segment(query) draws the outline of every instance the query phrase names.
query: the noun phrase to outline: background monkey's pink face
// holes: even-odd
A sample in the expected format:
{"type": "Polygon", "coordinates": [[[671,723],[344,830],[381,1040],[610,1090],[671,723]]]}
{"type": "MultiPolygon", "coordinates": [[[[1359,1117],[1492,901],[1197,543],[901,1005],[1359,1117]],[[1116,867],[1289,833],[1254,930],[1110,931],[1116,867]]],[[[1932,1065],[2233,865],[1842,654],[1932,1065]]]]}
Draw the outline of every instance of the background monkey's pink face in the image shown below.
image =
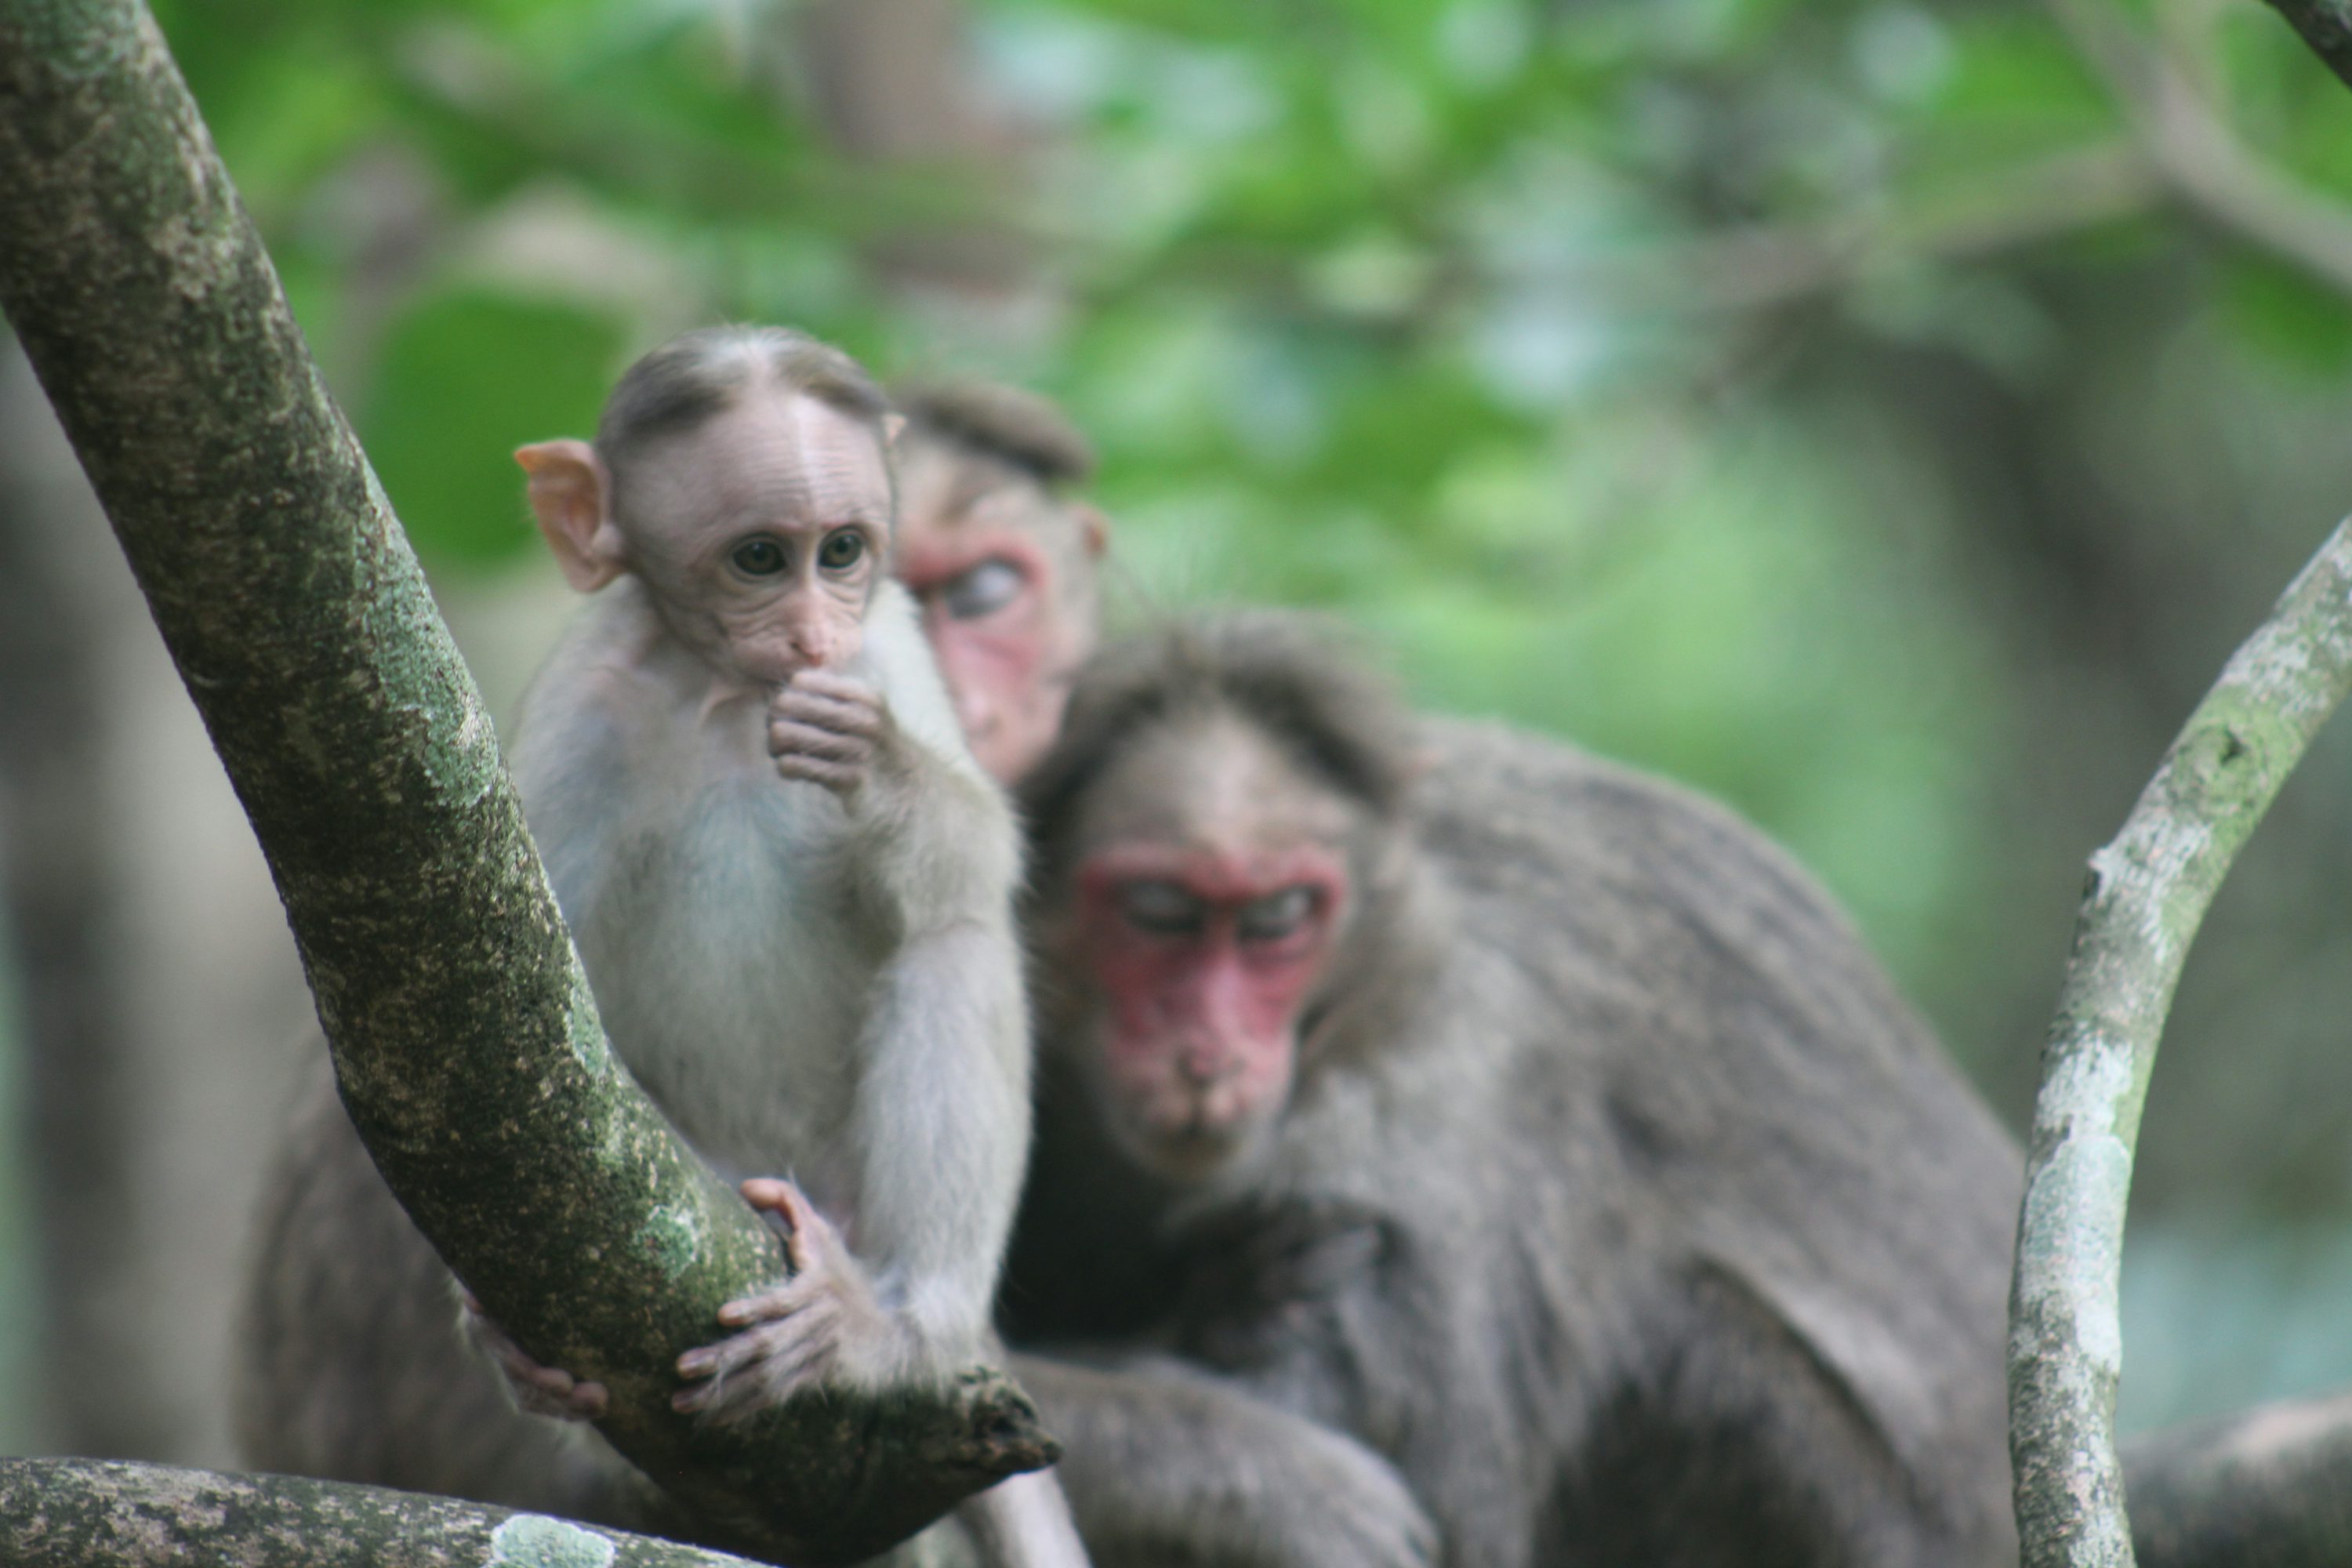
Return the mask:
{"type": "Polygon", "coordinates": [[[614,508],[627,540],[630,565],[646,583],[675,634],[711,663],[755,686],[779,686],[803,668],[840,667],[858,652],[867,603],[887,564],[892,529],[890,480],[882,445],[868,426],[813,396],[791,392],[760,392],[657,446],[632,464],[614,508]]]}
{"type": "Polygon", "coordinates": [[[1249,1158],[1288,1106],[1298,1067],[1303,1022],[1351,912],[1351,883],[1342,846],[1347,814],[1330,792],[1299,779],[1294,768],[1246,726],[1223,725],[1162,749],[1148,742],[1129,754],[1143,764],[1104,793],[1143,808],[1101,825],[1073,874],[1071,942],[1097,1005],[1084,1068],[1110,1124],[1143,1165],[1177,1181],[1202,1181],[1249,1158]]]}
{"type": "Polygon", "coordinates": [[[1092,643],[1091,611],[1073,614],[1064,575],[1079,546],[1080,526],[1035,484],[1001,480],[972,495],[971,461],[919,444],[909,444],[900,466],[898,574],[922,608],[925,632],[956,704],[960,723],[980,765],[1003,783],[1017,782],[1045,755],[1059,731],[1071,676],[1092,643]],[[1058,555],[1048,538],[1066,544],[1058,555]]]}
{"type": "Polygon", "coordinates": [[[1067,690],[1067,667],[1076,660],[1058,620],[1052,562],[1035,542],[1015,527],[991,528],[982,522],[950,533],[919,536],[910,531],[899,558],[899,576],[922,605],[925,631],[954,700],[960,722],[980,764],[1000,781],[1017,781],[1051,745],[1060,723],[1067,690]]]}

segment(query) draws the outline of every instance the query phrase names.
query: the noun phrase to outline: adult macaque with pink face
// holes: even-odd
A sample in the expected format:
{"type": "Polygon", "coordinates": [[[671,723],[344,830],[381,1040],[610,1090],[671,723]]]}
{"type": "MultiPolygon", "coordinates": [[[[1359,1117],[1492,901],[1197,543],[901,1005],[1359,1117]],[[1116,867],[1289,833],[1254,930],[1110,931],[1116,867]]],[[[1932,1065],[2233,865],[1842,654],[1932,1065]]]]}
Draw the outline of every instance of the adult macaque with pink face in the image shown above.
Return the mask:
{"type": "Polygon", "coordinates": [[[1071,678],[1096,644],[1098,570],[1108,531],[1101,513],[1066,493],[1093,473],[1094,456],[1084,439],[1044,401],[1008,386],[967,383],[903,388],[894,401],[908,421],[896,448],[900,518],[896,571],[920,607],[922,622],[976,759],[1000,783],[1016,783],[1049,748],[1059,730],[1071,678]]]}
{"type": "MultiPolygon", "coordinates": [[[[2012,1563],[1997,1369],[2018,1161],[1821,896],[1754,834],[1705,803],[1548,742],[1485,727],[1406,724],[1352,672],[1290,631],[1229,629],[1202,642],[1117,654],[1091,683],[1139,700],[1097,706],[1031,795],[1049,847],[1036,900],[1047,1062],[1040,1144],[1006,1293],[1017,1341],[1083,1342],[1085,1363],[1016,1354],[1014,1367],[1070,1447],[1062,1472],[1099,1564],[1230,1562],[1268,1565],[2012,1563]],[[1432,944],[1465,949],[1429,971],[1432,944]]],[[[1067,697],[1067,666],[1030,650],[1092,648],[1102,526],[1059,494],[1092,468],[1087,448],[1049,407],[1002,388],[909,395],[902,513],[941,542],[916,576],[943,668],[978,670],[990,700],[959,708],[977,734],[1024,712],[1023,746],[980,752],[1000,779],[1029,775],[1067,697]]]]}
{"type": "Polygon", "coordinates": [[[1296,1022],[1358,907],[1354,890],[1369,872],[1349,816],[1281,754],[1230,721],[1160,728],[1125,749],[1101,784],[1099,814],[1076,829],[1086,845],[1068,885],[1068,927],[1047,937],[1054,950],[1072,952],[1100,996],[1094,1047],[1083,1059],[1108,1121],[1139,1164],[1179,1182],[1204,1178],[1248,1160],[1289,1097],[1297,1066],[1296,1022]]]}
{"type": "Polygon", "coordinates": [[[1099,654],[1078,680],[1061,742],[1023,788],[1034,827],[1032,938],[1041,1047],[1039,1138],[1003,1293],[1018,1373],[1066,1445],[1062,1482],[1099,1564],[1246,1562],[1303,1568],[1659,1564],[1668,1568],[1990,1568],[2013,1562],[2001,1350],[2018,1156],[1817,889],[1751,829],[1697,798],[1558,746],[1489,728],[1415,722],[1351,659],[1292,621],[1251,616],[1186,626],[1099,654]],[[1063,1343],[1086,1346],[1082,1365],[1047,1359],[1063,1343]]]}
{"type": "MultiPolygon", "coordinates": [[[[677,1408],[730,1420],[809,1390],[877,1391],[943,1379],[996,1354],[989,1314],[1031,1127],[1027,1017],[1011,902],[1020,857],[1010,809],[968,751],[907,592],[887,575],[895,519],[887,447],[895,420],[877,386],[840,352],[782,328],[724,328],[686,334],[636,362],[612,392],[593,442],[566,438],[521,448],[531,509],[570,584],[593,596],[528,694],[509,758],[529,821],[616,1052],[695,1148],[781,1223],[795,1270],[788,1282],[723,1310],[710,1343],[680,1355],[677,1408]]],[[[278,1186],[249,1350],[266,1390],[247,1402],[249,1448],[271,1467],[439,1490],[635,1523],[645,1510],[638,1483],[609,1449],[517,1429],[541,1416],[593,1418],[606,1393],[535,1363],[477,1313],[471,1321],[531,1415],[483,1411],[484,1366],[437,1371],[436,1398],[334,1408],[352,1389],[309,1390],[270,1334],[292,1321],[362,1320],[373,1282],[319,1255],[364,1225],[316,1204],[357,1142],[313,1131],[278,1186]],[[488,1447],[498,1458],[469,1474],[464,1458],[488,1447]]],[[[991,1564],[1066,1568],[1086,1561],[1048,1476],[1003,1482],[962,1510],[991,1564]]],[[[436,1342],[407,1348],[446,1369],[455,1332],[445,1286],[436,1342]]],[[[432,1290],[432,1272],[409,1264],[383,1294],[432,1290]]]]}

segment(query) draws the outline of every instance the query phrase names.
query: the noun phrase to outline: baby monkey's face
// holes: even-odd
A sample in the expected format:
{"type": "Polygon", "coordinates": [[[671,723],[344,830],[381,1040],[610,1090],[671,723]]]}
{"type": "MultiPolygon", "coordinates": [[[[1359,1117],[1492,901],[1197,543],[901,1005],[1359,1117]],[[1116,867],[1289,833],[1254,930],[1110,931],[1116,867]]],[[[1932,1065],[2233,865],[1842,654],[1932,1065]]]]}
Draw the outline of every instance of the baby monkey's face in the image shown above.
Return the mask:
{"type": "Polygon", "coordinates": [[[886,454],[875,430],[854,416],[803,393],[771,391],[755,394],[649,450],[631,465],[615,512],[630,565],[648,587],[673,632],[715,667],[751,685],[776,688],[808,668],[839,668],[859,651],[867,605],[887,565],[892,523],[892,494],[886,454]]]}

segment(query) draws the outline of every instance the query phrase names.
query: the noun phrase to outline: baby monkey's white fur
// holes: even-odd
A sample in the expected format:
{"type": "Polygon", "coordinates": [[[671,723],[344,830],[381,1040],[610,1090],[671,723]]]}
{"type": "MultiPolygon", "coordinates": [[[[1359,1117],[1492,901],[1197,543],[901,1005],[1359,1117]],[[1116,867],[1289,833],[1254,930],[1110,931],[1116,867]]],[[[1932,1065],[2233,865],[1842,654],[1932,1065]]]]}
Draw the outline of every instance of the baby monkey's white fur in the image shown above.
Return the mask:
{"type": "MultiPolygon", "coordinates": [[[[971,758],[907,594],[881,575],[889,494],[872,430],[801,392],[757,388],[635,461],[627,519],[610,515],[611,479],[583,442],[525,450],[541,520],[576,585],[601,586],[528,694],[509,757],[529,820],[616,1052],[696,1149],[731,1179],[753,1178],[746,1195],[784,1219],[797,1274],[773,1290],[730,1307],[711,1345],[681,1357],[679,1407],[726,1419],[811,1386],[873,1387],[942,1377],[992,1354],[990,1310],[1030,1136],[1029,1037],[1012,905],[1019,842],[1006,802],[971,758]],[[825,563],[821,545],[863,517],[868,580],[825,563]],[[594,500],[547,500],[541,481],[584,483],[594,500]],[[732,555],[751,538],[772,542],[777,554],[732,555]]],[[[1023,1476],[966,1504],[990,1561],[1026,1568],[1085,1563],[1051,1479],[1023,1476]]],[[[536,1387],[509,1344],[499,1354],[532,1409],[590,1415],[603,1392],[548,1370],[536,1387]]]]}
{"type": "MultiPolygon", "coordinates": [[[[893,583],[877,588],[861,652],[842,670],[879,692],[892,730],[864,786],[847,805],[818,784],[783,781],[767,747],[768,700],[759,693],[713,695],[696,658],[675,648],[640,582],[624,577],[579,617],[529,696],[510,760],[529,819],[616,1051],[696,1148],[730,1178],[788,1174],[843,1233],[901,1334],[893,1342],[842,1345],[837,1380],[869,1385],[950,1371],[982,1356],[991,1300],[1027,1145],[1029,1043],[1009,900],[1018,854],[1008,808],[970,759],[906,596],[893,583]]],[[[751,1397],[760,1367],[730,1368],[720,1409],[751,1397]]]]}

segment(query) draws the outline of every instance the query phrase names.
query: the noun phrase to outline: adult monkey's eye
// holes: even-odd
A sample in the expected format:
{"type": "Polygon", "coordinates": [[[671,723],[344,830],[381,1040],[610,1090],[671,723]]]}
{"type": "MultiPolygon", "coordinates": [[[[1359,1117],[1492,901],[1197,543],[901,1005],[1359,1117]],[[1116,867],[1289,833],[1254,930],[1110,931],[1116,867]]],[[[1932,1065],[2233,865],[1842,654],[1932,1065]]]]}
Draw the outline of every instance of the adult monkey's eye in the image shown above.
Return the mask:
{"type": "Polygon", "coordinates": [[[940,602],[952,619],[976,620],[999,611],[1016,599],[1027,585],[1027,575],[1014,563],[997,556],[982,561],[947,581],[940,590],[940,602]]]}
{"type": "Polygon", "coordinates": [[[863,559],[866,552],[866,544],[863,534],[854,529],[841,529],[826,536],[820,545],[818,557],[821,566],[829,571],[843,571],[854,565],[863,559]]]}
{"type": "Polygon", "coordinates": [[[1205,925],[1205,908],[1202,901],[1173,882],[1162,880],[1137,880],[1121,886],[1116,897],[1120,914],[1130,925],[1148,933],[1167,936],[1196,935],[1205,925]]]}
{"type": "Polygon", "coordinates": [[[1269,942],[1287,937],[1298,930],[1315,911],[1318,897],[1314,888],[1299,885],[1251,901],[1239,911],[1236,921],[1236,936],[1242,942],[1269,942]]]}
{"type": "Polygon", "coordinates": [[[767,577],[778,574],[786,569],[787,558],[782,546],[772,538],[755,537],[740,542],[730,553],[730,560],[736,570],[750,577],[767,577]]]}

